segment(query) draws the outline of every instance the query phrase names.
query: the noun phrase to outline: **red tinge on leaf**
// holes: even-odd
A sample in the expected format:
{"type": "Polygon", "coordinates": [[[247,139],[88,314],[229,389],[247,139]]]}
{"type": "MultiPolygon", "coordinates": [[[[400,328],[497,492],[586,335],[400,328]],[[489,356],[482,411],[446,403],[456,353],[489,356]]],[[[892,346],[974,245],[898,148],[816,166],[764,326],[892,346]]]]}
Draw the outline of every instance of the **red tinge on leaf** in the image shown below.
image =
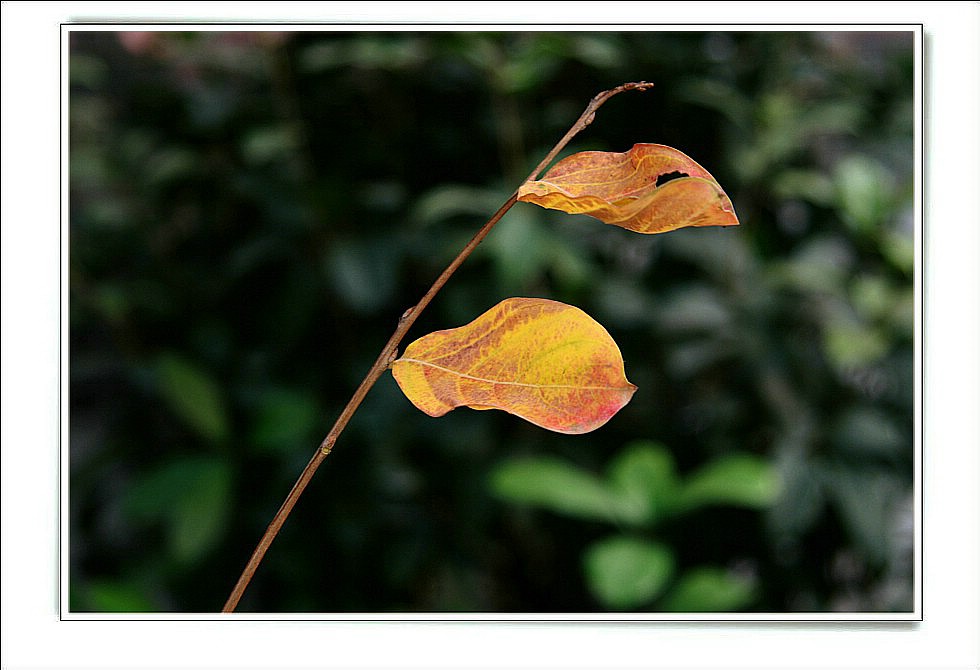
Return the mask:
{"type": "Polygon", "coordinates": [[[560,161],[539,180],[525,182],[518,190],[518,200],[573,214],[586,214],[607,223],[645,234],[660,233],[690,226],[730,226],[739,224],[731,201],[711,174],[692,159],[674,148],[656,144],[637,144],[624,153],[589,151],[574,154],[560,161]]]}

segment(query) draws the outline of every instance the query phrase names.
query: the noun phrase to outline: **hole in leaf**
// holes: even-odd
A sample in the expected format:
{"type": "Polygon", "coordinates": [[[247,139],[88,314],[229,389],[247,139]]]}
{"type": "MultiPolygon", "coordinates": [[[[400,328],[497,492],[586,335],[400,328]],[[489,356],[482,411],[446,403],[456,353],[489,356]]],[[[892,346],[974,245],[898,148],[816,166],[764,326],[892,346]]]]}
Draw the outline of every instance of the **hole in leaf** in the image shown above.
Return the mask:
{"type": "Polygon", "coordinates": [[[665,173],[658,176],[655,185],[659,187],[668,182],[676,179],[684,177],[688,177],[689,175],[679,171],[673,171],[675,172],[665,173]]]}

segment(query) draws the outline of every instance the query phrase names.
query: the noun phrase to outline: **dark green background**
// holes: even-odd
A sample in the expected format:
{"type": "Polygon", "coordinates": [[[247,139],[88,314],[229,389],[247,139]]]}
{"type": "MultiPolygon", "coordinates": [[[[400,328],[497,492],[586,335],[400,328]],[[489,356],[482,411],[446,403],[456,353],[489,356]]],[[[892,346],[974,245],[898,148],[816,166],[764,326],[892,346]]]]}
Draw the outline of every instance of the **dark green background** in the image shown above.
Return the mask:
{"type": "MultiPolygon", "coordinates": [[[[710,170],[732,198],[742,226],[647,236],[518,203],[418,320],[409,337],[463,324],[507,296],[543,296],[578,305],[605,325],[623,350],[628,377],[640,387],[630,404],[601,430],[580,437],[551,434],[503,413],[459,410],[435,420],[412,408],[388,374],[376,385],[292,514],[241,603],[241,611],[340,612],[595,612],[606,607],[589,586],[588,547],[616,532],[669,546],[680,573],[708,565],[749,587],[734,609],[753,611],[909,611],[912,607],[913,441],[913,58],[911,33],[452,32],[150,33],[73,32],[70,39],[70,599],[72,612],[217,611],[285,495],[395,326],[397,319],[560,137],[595,93],[629,80],[655,81],[654,90],[614,97],[567,150],[623,151],[639,141],[674,145],[710,170]],[[637,440],[662,444],[685,476],[735,454],[753,456],[779,477],[781,493],[768,505],[715,504],[638,531],[514,501],[494,487],[494,473],[516,457],[549,457],[597,474],[637,440]]],[[[671,609],[669,599],[653,599],[639,610],[671,609]]]]}

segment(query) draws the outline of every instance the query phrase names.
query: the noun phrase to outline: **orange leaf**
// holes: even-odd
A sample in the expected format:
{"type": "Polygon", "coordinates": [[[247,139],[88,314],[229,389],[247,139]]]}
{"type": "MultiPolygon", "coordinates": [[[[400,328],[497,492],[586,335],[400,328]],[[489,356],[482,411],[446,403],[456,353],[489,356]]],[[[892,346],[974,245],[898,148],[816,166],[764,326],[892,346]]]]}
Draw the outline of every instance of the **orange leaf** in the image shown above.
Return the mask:
{"type": "Polygon", "coordinates": [[[560,161],[539,180],[525,182],[518,190],[518,200],[573,214],[587,214],[604,222],[642,233],[660,233],[688,226],[739,225],[731,201],[714,178],[696,162],[678,150],[658,144],[636,144],[629,151],[622,153],[591,151],[577,153],[560,161]],[[665,181],[660,177],[682,175],[665,181]]]}
{"type": "Polygon", "coordinates": [[[408,399],[429,416],[441,416],[458,406],[504,410],[551,431],[574,434],[589,432],[603,425],[628,402],[637,388],[625,378],[623,359],[617,346],[606,330],[580,309],[555,301],[533,298],[511,298],[503,301],[467,325],[426,335],[409,345],[401,358],[392,363],[393,376],[408,399]]]}

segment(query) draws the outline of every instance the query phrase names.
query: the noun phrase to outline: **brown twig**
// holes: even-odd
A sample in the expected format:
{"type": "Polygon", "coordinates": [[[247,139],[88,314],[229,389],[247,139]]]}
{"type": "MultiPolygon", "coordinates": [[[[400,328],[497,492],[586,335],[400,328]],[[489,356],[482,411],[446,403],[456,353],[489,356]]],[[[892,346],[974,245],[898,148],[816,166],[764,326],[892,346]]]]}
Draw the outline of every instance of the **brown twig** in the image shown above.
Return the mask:
{"type": "MultiPolygon", "coordinates": [[[[416,305],[403,313],[394,332],[363,380],[306,466],[264,533],[222,609],[223,614],[234,612],[244,592],[268,549],[319,466],[330,452],[342,432],[370,389],[396,358],[398,345],[424,308],[428,305],[452,275],[509,209],[517,202],[517,190],[505,201],[446,268],[416,305]]],[[[630,90],[646,90],[654,85],[646,82],[631,82],[597,94],[589,103],[581,116],[527,178],[525,182],[535,179],[554,159],[570,140],[593,121],[596,110],[608,99],[619,93],[630,90]]]]}

